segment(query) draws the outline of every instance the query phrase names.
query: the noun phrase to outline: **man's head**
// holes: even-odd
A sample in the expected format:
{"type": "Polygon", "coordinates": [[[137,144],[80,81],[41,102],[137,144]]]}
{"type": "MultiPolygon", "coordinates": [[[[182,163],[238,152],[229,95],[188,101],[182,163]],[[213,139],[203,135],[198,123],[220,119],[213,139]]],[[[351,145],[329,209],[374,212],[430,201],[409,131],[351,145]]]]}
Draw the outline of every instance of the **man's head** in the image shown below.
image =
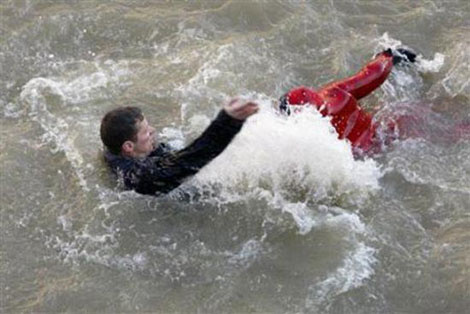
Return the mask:
{"type": "Polygon", "coordinates": [[[154,128],[150,126],[139,108],[135,107],[121,107],[108,112],[103,118],[101,124],[100,133],[102,141],[108,150],[112,153],[117,155],[120,154],[131,157],[144,157],[151,153],[155,147],[154,128]]]}

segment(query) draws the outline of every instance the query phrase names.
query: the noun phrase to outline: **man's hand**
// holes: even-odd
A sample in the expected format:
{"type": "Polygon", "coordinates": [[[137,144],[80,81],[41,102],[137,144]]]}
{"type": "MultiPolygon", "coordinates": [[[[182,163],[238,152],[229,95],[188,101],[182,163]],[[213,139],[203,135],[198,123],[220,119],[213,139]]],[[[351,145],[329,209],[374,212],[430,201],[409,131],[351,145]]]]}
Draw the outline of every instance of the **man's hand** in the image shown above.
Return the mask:
{"type": "Polygon", "coordinates": [[[233,99],[226,105],[223,108],[227,114],[233,118],[240,120],[244,120],[250,116],[254,114],[259,111],[259,106],[255,103],[250,101],[246,101],[236,98],[234,99],[233,99]]]}
{"type": "Polygon", "coordinates": [[[401,57],[400,61],[404,61],[414,63],[415,61],[417,56],[416,53],[408,49],[402,48],[398,48],[396,51],[398,52],[394,54],[397,55],[400,59],[401,57]]]}
{"type": "Polygon", "coordinates": [[[389,48],[385,50],[381,53],[389,54],[388,55],[393,57],[393,64],[396,65],[400,63],[413,63],[416,61],[416,57],[417,57],[416,53],[409,49],[402,48],[394,49],[389,48]]]}

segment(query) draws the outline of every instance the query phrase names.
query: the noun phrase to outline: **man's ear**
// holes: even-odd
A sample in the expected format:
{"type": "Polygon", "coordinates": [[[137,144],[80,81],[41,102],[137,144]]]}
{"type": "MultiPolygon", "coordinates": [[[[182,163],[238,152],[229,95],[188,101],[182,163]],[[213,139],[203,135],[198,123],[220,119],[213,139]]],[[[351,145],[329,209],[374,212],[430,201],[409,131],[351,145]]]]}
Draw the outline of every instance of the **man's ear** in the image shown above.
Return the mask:
{"type": "Polygon", "coordinates": [[[129,156],[133,156],[134,147],[134,143],[131,141],[128,140],[124,142],[121,147],[121,150],[123,154],[129,156]]]}

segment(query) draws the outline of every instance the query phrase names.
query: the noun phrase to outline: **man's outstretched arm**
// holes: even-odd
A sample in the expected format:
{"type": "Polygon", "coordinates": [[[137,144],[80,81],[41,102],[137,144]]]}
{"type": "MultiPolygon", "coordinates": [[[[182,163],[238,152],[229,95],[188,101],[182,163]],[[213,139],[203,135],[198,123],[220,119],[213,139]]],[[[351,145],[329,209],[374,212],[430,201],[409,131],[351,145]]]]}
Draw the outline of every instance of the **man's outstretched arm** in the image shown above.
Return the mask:
{"type": "Polygon", "coordinates": [[[360,99],[368,95],[381,85],[387,78],[391,71],[394,65],[403,61],[408,62],[414,62],[417,54],[405,49],[400,48],[394,51],[388,49],[376,55],[374,59],[363,67],[359,72],[350,77],[330,83],[323,87],[322,90],[331,88],[332,87],[336,87],[344,90],[353,95],[356,99],[360,99]]]}
{"type": "Polygon", "coordinates": [[[141,177],[136,191],[145,194],[154,194],[157,192],[168,192],[180,185],[186,178],[197,173],[203,167],[224,151],[235,136],[241,129],[246,118],[252,115],[258,111],[258,105],[252,102],[243,102],[237,99],[233,100],[221,110],[217,117],[202,134],[193,142],[185,148],[179,151],[165,154],[164,156],[156,157],[153,164],[149,167],[141,172],[141,177]]]}
{"type": "Polygon", "coordinates": [[[393,67],[393,56],[391,52],[387,50],[377,55],[372,61],[367,64],[357,73],[344,79],[330,83],[322,87],[321,90],[324,90],[336,87],[346,91],[353,95],[357,99],[365,97],[381,85],[387,78],[393,67]]]}
{"type": "Polygon", "coordinates": [[[288,110],[287,105],[299,105],[308,103],[315,104],[321,104],[322,100],[318,95],[322,91],[334,88],[339,88],[350,93],[357,99],[365,97],[377,88],[386,80],[392,69],[393,65],[403,62],[415,62],[416,54],[409,50],[400,48],[394,51],[388,49],[376,55],[374,59],[362,68],[359,72],[352,76],[341,80],[330,83],[324,86],[319,90],[314,91],[313,89],[302,86],[291,90],[280,98],[280,110],[288,110]]]}

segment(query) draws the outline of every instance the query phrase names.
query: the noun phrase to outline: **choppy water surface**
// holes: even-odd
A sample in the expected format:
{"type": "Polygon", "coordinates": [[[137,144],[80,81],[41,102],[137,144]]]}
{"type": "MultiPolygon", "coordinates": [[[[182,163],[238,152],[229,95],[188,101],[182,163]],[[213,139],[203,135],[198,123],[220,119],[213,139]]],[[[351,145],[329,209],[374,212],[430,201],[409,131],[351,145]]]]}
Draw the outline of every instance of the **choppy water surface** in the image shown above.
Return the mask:
{"type": "Polygon", "coordinates": [[[2,258],[1,267],[1,312],[189,312],[214,313],[253,312],[294,313],[465,313],[470,306],[470,140],[449,141],[440,135],[454,119],[470,121],[470,7],[468,1],[228,1],[46,1],[3,0],[0,4],[0,88],[1,236],[2,258]],[[257,99],[262,107],[223,154],[180,189],[166,197],[154,198],[120,190],[100,158],[99,122],[105,112],[118,105],[138,105],[161,131],[159,137],[178,146],[188,142],[201,132],[225,101],[236,94],[257,99]],[[346,142],[337,140],[327,119],[309,110],[289,119],[276,115],[271,103],[294,85],[317,86],[352,73],[383,48],[400,44],[412,47],[422,55],[418,68],[395,69],[388,82],[362,104],[382,116],[400,112],[426,112],[426,138],[402,140],[374,159],[354,160],[346,142]]]}

